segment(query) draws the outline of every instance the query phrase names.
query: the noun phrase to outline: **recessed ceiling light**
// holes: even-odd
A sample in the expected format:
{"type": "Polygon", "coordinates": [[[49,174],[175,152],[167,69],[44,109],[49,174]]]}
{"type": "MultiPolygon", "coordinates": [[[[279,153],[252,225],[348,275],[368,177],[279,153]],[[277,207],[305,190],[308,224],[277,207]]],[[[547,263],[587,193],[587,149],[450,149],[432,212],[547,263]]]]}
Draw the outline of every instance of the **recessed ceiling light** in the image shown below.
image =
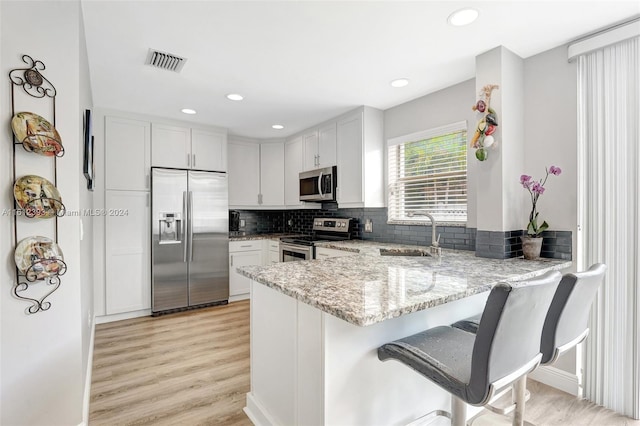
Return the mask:
{"type": "Polygon", "coordinates": [[[473,22],[478,18],[479,14],[478,10],[469,8],[461,9],[452,13],[447,19],[449,23],[454,26],[462,26],[467,25],[473,22]]]}
{"type": "Polygon", "coordinates": [[[192,115],[197,113],[196,112],[196,111],[192,109],[186,108],[185,108],[180,111],[183,113],[192,115]]]}
{"type": "Polygon", "coordinates": [[[272,128],[277,130],[281,130],[284,129],[284,126],[280,124],[276,124],[272,125],[272,128]]]}
{"type": "Polygon", "coordinates": [[[227,97],[227,99],[235,101],[240,101],[244,99],[244,98],[242,95],[238,94],[229,94],[225,96],[227,97]]]}
{"type": "Polygon", "coordinates": [[[392,86],[398,88],[406,86],[409,84],[409,80],[405,78],[402,78],[394,80],[390,83],[391,85],[392,86]]]}

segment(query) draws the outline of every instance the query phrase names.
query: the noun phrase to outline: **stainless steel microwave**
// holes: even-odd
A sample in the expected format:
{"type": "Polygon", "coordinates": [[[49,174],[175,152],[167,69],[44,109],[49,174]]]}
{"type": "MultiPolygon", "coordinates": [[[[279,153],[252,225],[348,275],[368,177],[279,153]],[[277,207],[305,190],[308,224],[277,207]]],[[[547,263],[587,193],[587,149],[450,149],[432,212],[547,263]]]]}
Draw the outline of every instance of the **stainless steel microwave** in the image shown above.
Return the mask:
{"type": "Polygon", "coordinates": [[[337,166],[323,168],[299,173],[299,196],[300,201],[323,202],[336,201],[337,173],[337,166]]]}

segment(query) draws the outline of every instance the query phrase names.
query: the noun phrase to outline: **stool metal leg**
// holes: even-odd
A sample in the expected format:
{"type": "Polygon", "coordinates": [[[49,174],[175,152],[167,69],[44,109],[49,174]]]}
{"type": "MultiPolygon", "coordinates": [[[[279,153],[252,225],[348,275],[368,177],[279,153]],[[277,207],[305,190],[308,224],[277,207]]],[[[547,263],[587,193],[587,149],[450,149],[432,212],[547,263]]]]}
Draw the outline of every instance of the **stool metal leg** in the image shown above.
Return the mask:
{"type": "Polygon", "coordinates": [[[525,398],[526,390],[526,380],[528,376],[524,375],[513,384],[513,396],[515,405],[515,409],[513,417],[513,426],[524,426],[524,416],[525,406],[526,396],[525,398]]]}
{"type": "Polygon", "coordinates": [[[466,426],[467,406],[465,402],[459,398],[452,395],[451,398],[451,426],[466,426]]]}

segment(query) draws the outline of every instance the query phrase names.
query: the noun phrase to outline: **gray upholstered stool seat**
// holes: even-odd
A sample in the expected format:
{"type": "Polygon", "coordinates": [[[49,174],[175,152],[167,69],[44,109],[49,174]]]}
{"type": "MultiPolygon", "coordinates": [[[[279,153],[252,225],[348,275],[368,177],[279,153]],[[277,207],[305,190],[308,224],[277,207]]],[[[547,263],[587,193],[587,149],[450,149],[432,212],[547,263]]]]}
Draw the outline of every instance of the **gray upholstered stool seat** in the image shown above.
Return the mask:
{"type": "Polygon", "coordinates": [[[475,334],[477,333],[478,328],[482,314],[481,313],[456,322],[451,325],[452,327],[457,328],[464,331],[475,334]]]}
{"type": "Polygon", "coordinates": [[[390,343],[383,346],[379,349],[378,355],[381,360],[392,358],[404,363],[442,387],[454,395],[471,403],[480,403],[468,393],[467,389],[471,375],[471,358],[475,337],[469,333],[449,326],[439,326],[390,343]]]}
{"type": "MultiPolygon", "coordinates": [[[[515,284],[500,283],[491,290],[476,335],[448,326],[436,327],[386,344],[378,348],[378,358],[383,361],[391,359],[399,361],[415,370],[447,391],[452,395],[451,423],[455,426],[465,425],[466,419],[466,403],[478,406],[485,405],[500,390],[516,382],[537,367],[541,359],[540,338],[545,317],[561,276],[560,272],[554,271],[532,280],[515,284]]],[[[522,412],[517,412],[513,423],[522,425],[522,412]]],[[[524,387],[520,386],[521,391],[518,395],[524,396],[524,387]]]]}

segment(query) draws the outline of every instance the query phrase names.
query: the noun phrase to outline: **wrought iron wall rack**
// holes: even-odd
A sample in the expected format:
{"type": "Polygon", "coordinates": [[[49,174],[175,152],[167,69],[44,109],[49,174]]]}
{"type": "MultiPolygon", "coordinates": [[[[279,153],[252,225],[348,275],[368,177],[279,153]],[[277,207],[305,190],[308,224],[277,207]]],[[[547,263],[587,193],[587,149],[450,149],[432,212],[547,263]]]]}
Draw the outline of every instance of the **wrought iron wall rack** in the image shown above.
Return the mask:
{"type": "MultiPolygon", "coordinates": [[[[61,276],[67,272],[67,264],[60,258],[43,258],[35,256],[31,261],[31,265],[22,272],[16,264],[15,273],[15,283],[13,287],[13,293],[17,298],[30,302],[30,306],[26,309],[26,313],[31,314],[48,310],[51,306],[51,302],[46,299],[61,286],[61,276]],[[43,282],[50,290],[33,291],[31,287],[43,282]]],[[[52,122],[55,129],[56,122],[56,99],[57,91],[55,87],[42,73],[46,68],[45,64],[39,60],[35,60],[28,55],[23,55],[21,59],[26,66],[10,70],[9,75],[11,86],[11,113],[13,118],[16,113],[15,108],[16,92],[21,93],[20,88],[29,96],[35,98],[50,98],[52,106],[52,122]]],[[[56,213],[52,218],[54,222],[55,243],[58,244],[58,218],[64,215],[66,211],[64,204],[60,200],[49,197],[43,197],[31,199],[26,207],[20,207],[14,197],[13,236],[14,248],[18,243],[18,224],[17,215],[21,212],[28,218],[38,217],[36,210],[32,208],[34,202],[46,200],[55,207],[56,213]]],[[[13,134],[13,183],[17,182],[16,152],[17,146],[22,145],[25,151],[31,152],[26,142],[31,138],[38,138],[43,136],[35,133],[19,141],[13,134]]],[[[54,184],[57,188],[58,158],[65,154],[61,142],[57,140],[61,147],[52,155],[54,164],[54,184]]]]}

